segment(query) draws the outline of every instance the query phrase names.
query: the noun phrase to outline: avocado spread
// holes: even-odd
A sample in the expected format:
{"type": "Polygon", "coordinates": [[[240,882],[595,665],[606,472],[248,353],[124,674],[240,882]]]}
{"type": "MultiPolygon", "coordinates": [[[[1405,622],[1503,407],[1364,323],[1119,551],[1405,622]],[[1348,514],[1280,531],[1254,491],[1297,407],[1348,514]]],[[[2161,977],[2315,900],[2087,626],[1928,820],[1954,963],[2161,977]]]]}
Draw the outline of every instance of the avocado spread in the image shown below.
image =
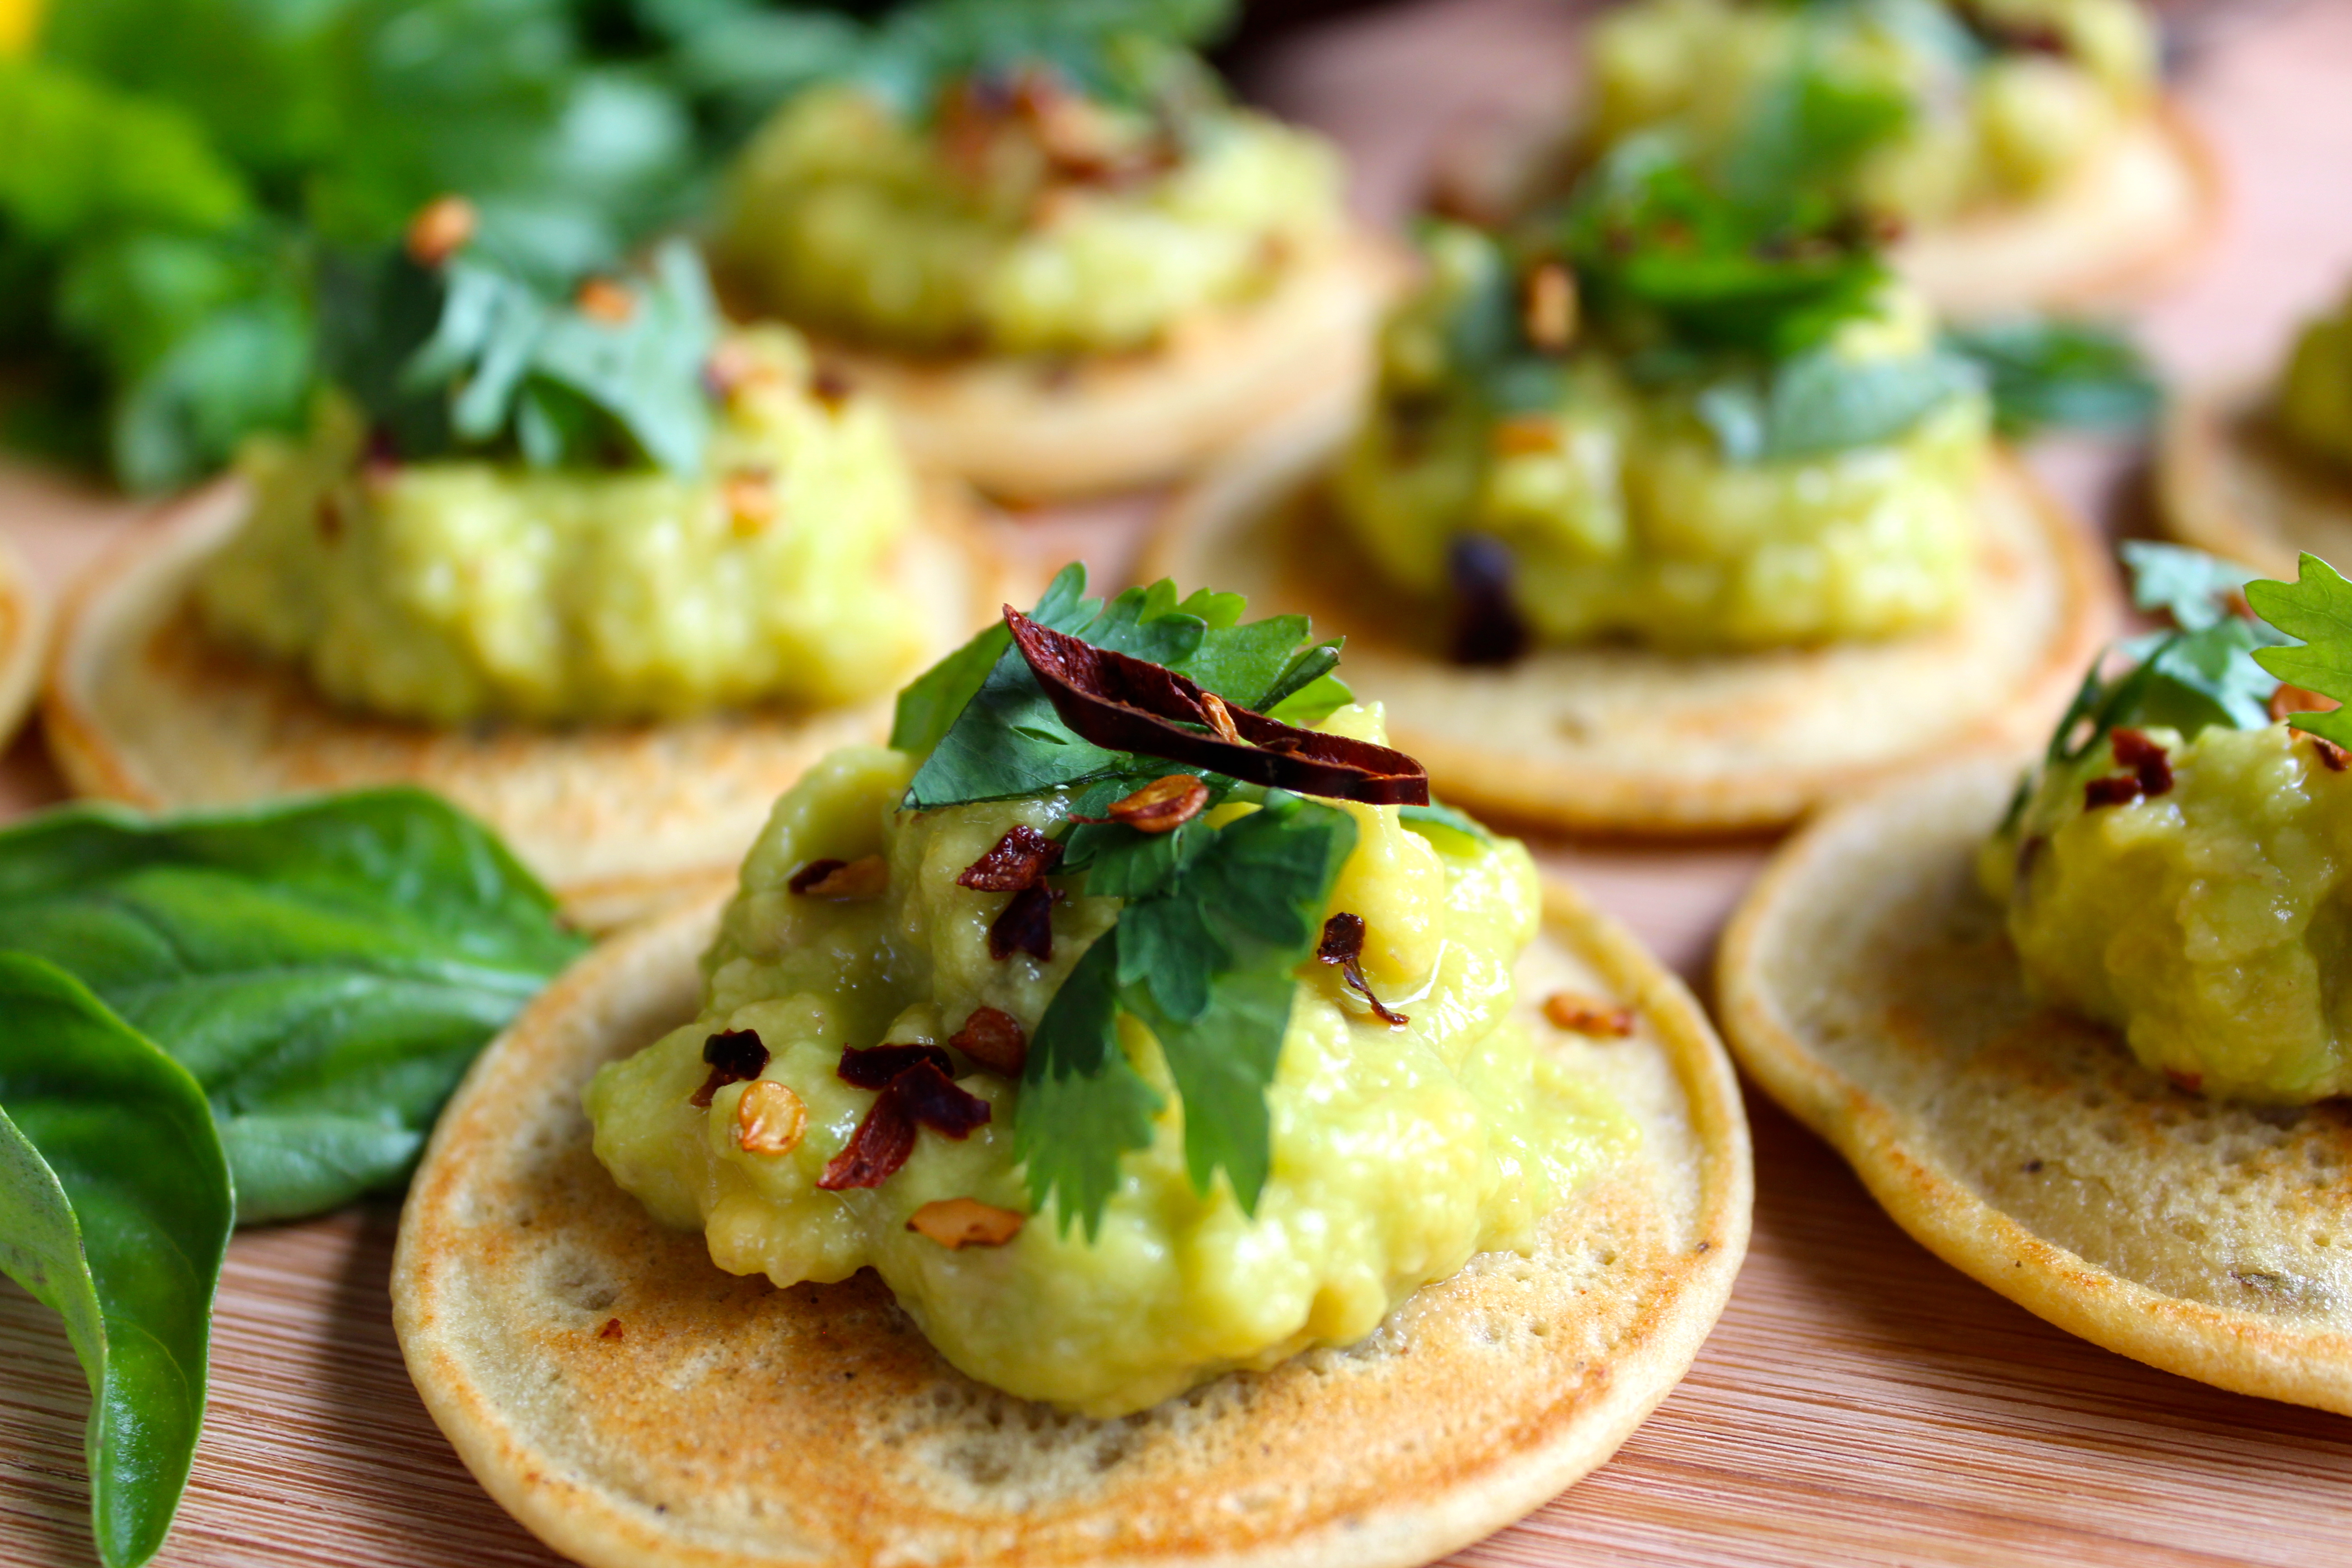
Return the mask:
{"type": "MultiPolygon", "coordinates": [[[[925,808],[909,805],[974,756],[951,734],[929,757],[885,749],[836,752],[781,799],[708,956],[703,1013],[642,1053],[603,1068],[585,1094],[597,1154],[619,1183],[669,1225],[703,1229],[719,1267],[790,1284],[876,1269],[945,1358],[982,1382],[1099,1417],[1136,1411],[1230,1368],[1265,1368],[1309,1346],[1358,1341],[1409,1294],[1486,1249],[1530,1247],[1538,1218],[1638,1133],[1610,1095],[1548,1058],[1512,1012],[1514,960],[1536,934],[1540,905],[1531,860],[1518,843],[1385,805],[1318,801],[1150,763],[1151,808],[1103,805],[1129,782],[925,808]],[[1252,972],[1276,894],[1276,883],[1306,891],[1304,941],[1252,972]],[[1090,1188],[1071,1149],[1134,1116],[1090,1188]],[[1204,975],[1197,1029],[1151,998],[1204,975]],[[911,1115],[911,1146],[892,1163],[877,1123],[911,1115]],[[1262,1169],[1245,1152],[1254,1115],[1269,1139],[1262,1169]],[[1220,890],[1199,907],[1175,896],[1206,879],[1220,890]],[[1107,1066],[1070,1044],[1096,1029],[1107,1066]]],[[[1381,741],[1379,709],[1333,710],[1313,734],[1381,741]]],[[[1237,642],[1188,667],[1232,685],[1237,642]]],[[[1014,652],[991,679],[997,692],[1024,671],[1014,652]]],[[[1183,618],[1160,616],[1139,629],[1156,638],[1183,618]]],[[[964,737],[992,746],[992,720],[964,737]]]]}
{"type": "Polygon", "coordinates": [[[918,119],[855,83],[817,86],[789,100],[751,143],[733,176],[718,244],[723,264],[771,309],[795,321],[884,348],[914,353],[1079,354],[1148,349],[1202,310],[1243,303],[1267,291],[1289,266],[1331,239],[1340,224],[1339,161],[1321,140],[1251,111],[1213,101],[1186,101],[1181,112],[1088,97],[1040,66],[1008,77],[973,75],[950,88],[936,115],[918,119]]]}
{"type": "Polygon", "coordinates": [[[2282,674],[2331,685],[2344,658],[2340,628],[2352,621],[2352,586],[2309,555],[2298,583],[2245,582],[2242,572],[2174,546],[2129,544],[2142,608],[2168,608],[2179,627],[2126,644],[2122,668],[2094,669],[2039,769],[1979,857],[1979,881],[2005,906],[2007,929],[2031,988],[2053,1002],[2118,1030],[2137,1058],[2191,1093],[2296,1104],[2352,1091],[2352,784],[2347,752],[2315,730],[2352,739],[2330,697],[2281,682],[2282,674]]]}
{"type": "MultiPolygon", "coordinates": [[[[307,443],[257,438],[239,465],[253,499],[247,522],[201,574],[195,604],[213,635],[299,665],[324,695],[360,709],[444,725],[495,715],[544,721],[677,717],[723,705],[769,701],[825,705],[866,698],[905,678],[923,634],[883,575],[883,563],[914,521],[913,484],[881,414],[866,401],[814,386],[806,346],[786,329],[764,328],[732,335],[617,396],[657,443],[673,426],[690,432],[670,465],[657,464],[590,426],[575,393],[551,380],[543,405],[589,432],[581,447],[537,462],[513,442],[454,440],[442,431],[404,442],[396,412],[371,410],[341,387],[322,394],[307,443]]],[[[572,313],[561,324],[587,346],[588,379],[609,383],[636,366],[603,363],[604,326],[572,313]]]]}
{"type": "MultiPolygon", "coordinates": [[[[1603,281],[1538,247],[1529,260],[1473,229],[1449,227],[1430,236],[1428,281],[1385,328],[1378,399],[1339,467],[1333,489],[1339,516],[1384,576],[1421,596],[1441,595],[1453,584],[1465,535],[1500,543],[1512,561],[1511,603],[1536,637],[1560,643],[1622,632],[1666,648],[1753,647],[1895,635],[1948,620],[1963,604],[1975,558],[1974,497],[1989,442],[1989,405],[1971,372],[1941,352],[1927,305],[1897,279],[1857,268],[1817,342],[1797,352],[1705,341],[1633,300],[1608,321],[1603,281]]],[[[1746,321],[1766,322],[1788,302],[1764,281],[1746,321]]],[[[1634,263],[1683,261],[1663,249],[1634,263]]]]}
{"type": "Polygon", "coordinates": [[[1930,223],[2044,195],[2090,162],[2151,101],[2157,86],[2155,31],[2133,0],[1843,0],[1830,5],[1782,0],[1640,0],[1603,16],[1591,32],[1592,147],[1604,151],[1637,132],[1668,127],[1701,159],[1730,167],[1772,156],[1776,140],[1804,134],[1850,142],[1853,154],[1841,182],[1844,197],[1901,223],[1930,223]]]}
{"type": "Polygon", "coordinates": [[[2300,333],[2279,387],[2274,408],[2278,426],[2302,450],[2352,472],[2352,296],[2334,312],[2309,322],[2300,333]]]}

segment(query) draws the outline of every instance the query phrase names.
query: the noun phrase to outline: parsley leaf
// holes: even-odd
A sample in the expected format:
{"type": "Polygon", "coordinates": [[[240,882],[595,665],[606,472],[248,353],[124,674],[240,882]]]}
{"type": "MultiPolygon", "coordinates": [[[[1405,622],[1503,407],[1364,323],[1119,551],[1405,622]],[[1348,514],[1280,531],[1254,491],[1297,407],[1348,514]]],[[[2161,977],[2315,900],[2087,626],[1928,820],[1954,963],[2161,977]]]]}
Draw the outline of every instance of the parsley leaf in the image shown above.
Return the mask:
{"type": "Polygon", "coordinates": [[[1035,1207],[1055,1200],[1065,1233],[1073,1219],[1081,1220],[1089,1239],[1098,1233],[1103,1209],[1118,1184],[1118,1162],[1124,1152],[1149,1145],[1160,1098],[1135,1070],[1124,1053],[1117,1024],[1119,930],[1115,925],[1080,956],[1049,1005],[1030,1041],[1014,1130],[1014,1148],[1035,1207]]]}
{"type": "MultiPolygon", "coordinates": [[[[2261,580],[2245,584],[2246,598],[2253,609],[2287,636],[2302,639],[2300,645],[2265,647],[2252,655],[2263,668],[2279,679],[2343,702],[2352,700],[2352,584],[2322,559],[2305,552],[2299,559],[2297,579],[2292,584],[2261,580]]],[[[2291,726],[2341,745],[2352,745],[2352,709],[2340,708],[2324,712],[2299,712],[2288,719],[2291,726]]]]}
{"type": "Polygon", "coordinates": [[[2128,338],[2117,330],[2089,323],[2024,318],[1947,330],[1943,337],[1947,349],[1976,363],[1987,375],[1998,428],[2013,438],[2050,428],[2130,430],[2147,425],[2159,408],[2163,395],[2153,368],[2128,338]]]}

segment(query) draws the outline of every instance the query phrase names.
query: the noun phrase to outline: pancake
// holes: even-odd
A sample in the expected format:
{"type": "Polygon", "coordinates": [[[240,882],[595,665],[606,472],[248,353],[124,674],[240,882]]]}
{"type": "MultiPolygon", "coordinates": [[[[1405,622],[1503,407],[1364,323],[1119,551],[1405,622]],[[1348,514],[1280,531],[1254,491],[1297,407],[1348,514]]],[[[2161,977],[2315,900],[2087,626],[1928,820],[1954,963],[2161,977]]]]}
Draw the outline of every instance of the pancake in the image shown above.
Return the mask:
{"type": "Polygon", "coordinates": [[[2352,1110],[2338,1100],[2298,1110],[2206,1102],[2140,1067],[2111,1031],[2036,1004],[2025,992],[1999,906],[1975,888],[1970,858],[2002,814],[2018,766],[1985,760],[1909,781],[1829,815],[1785,847],[1731,922],[1719,960],[1718,1011],[1739,1062],[1773,1098],[1841,1151],[1874,1197],[1913,1237],[1958,1269],[2063,1329],[2140,1362],[2229,1390],[2352,1413],[2352,1110]]]}
{"type": "Polygon", "coordinates": [[[0,537],[0,746],[5,745],[27,713],[37,689],[47,629],[47,613],[24,561],[4,537],[0,537]]]}
{"type": "Polygon", "coordinates": [[[2274,578],[2294,579],[2299,553],[2306,550],[2331,562],[2352,563],[2352,479],[2296,451],[2271,426],[2266,416],[2267,389],[2175,398],[2167,412],[2155,458],[2155,483],[2164,531],[2180,542],[2247,565],[2274,578]]]}
{"type": "Polygon", "coordinates": [[[439,1123],[404,1209],[393,1275],[394,1322],[425,1405],[486,1489],[549,1545],[591,1568],[760,1568],[782,1563],[1124,1564],[1378,1568],[1426,1562],[1521,1516],[1607,1458],[1684,1373],[1725,1302],[1748,1236],[1749,1150],[1736,1083],[1704,1016],[1682,984],[1578,893],[1548,888],[1546,931],[1521,960],[1521,1005],[1566,1058],[1607,1080],[1643,1129],[1640,1147],[1554,1212],[1532,1257],[1490,1252],[1415,1295],[1355,1347],[1309,1352],[1264,1373],[1231,1373],[1134,1416],[1093,1422],[976,1384],[933,1352],[869,1270],[840,1285],[776,1288],[717,1270],[698,1233],[664,1231],[596,1163],[579,1096],[593,1070],[694,1016],[718,904],[681,912],[610,942],[553,984],[478,1061],[439,1123]],[[1605,1043],[1553,1031],[1534,1010],[1560,987],[1602,993],[1639,1010],[1635,1035],[1605,1043]]]}
{"type": "Polygon", "coordinates": [[[1621,643],[1539,647],[1507,668],[1469,668],[1445,661],[1434,640],[1444,616],[1377,581],[1324,504],[1318,479],[1358,414],[1328,408],[1319,427],[1261,445],[1185,491],[1171,507],[1145,575],[1217,584],[1247,595],[1255,611],[1307,611],[1319,634],[1349,637],[1345,679],[1360,698],[1386,703],[1391,743],[1424,762],[1435,789],[1458,805],[1539,826],[1654,834],[1726,832],[1777,826],[1885,774],[1966,748],[2013,746],[2045,733],[2116,620],[2114,574],[2092,536],[2005,458],[1991,467],[1983,497],[1984,543],[1969,608],[1952,627],[1904,638],[1741,654],[1675,656],[1621,643]]]}
{"type": "Polygon", "coordinates": [[[1289,269],[1271,294],[1245,306],[1199,313],[1157,350],[1120,355],[910,360],[819,342],[822,357],[887,404],[910,457],[924,467],[961,476],[992,494],[1024,503],[1071,499],[1175,480],[1247,437],[1282,425],[1323,396],[1360,395],[1374,374],[1373,342],[1381,313],[1406,273],[1406,264],[1388,243],[1360,234],[1289,269]]]}
{"type": "MultiPolygon", "coordinates": [[[[242,523],[247,501],[234,480],[198,492],[124,537],[77,587],[64,611],[42,700],[50,749],[75,791],[153,809],[230,805],[270,797],[400,782],[434,788],[489,824],[562,900],[567,918],[592,930],[608,928],[730,879],[776,797],[813,762],[841,745],[877,742],[887,733],[894,699],[887,695],[851,708],[725,713],[667,723],[551,727],[489,723],[448,729],[372,717],[330,704],[297,670],[214,644],[187,603],[201,562],[242,523]]],[[[988,621],[1016,586],[1003,581],[959,490],[937,486],[925,499],[923,524],[897,551],[887,569],[921,608],[935,660],[988,621]]]]}
{"type": "MultiPolygon", "coordinates": [[[[1889,258],[1948,318],[1969,321],[2030,311],[2077,311],[2128,304],[2172,279],[2218,233],[2222,220],[2222,181],[2217,159],[2201,134],[2179,110],[2167,102],[2126,132],[2060,188],[2032,203],[1993,208],[1915,231],[1893,247],[1889,258]]],[[[1471,124],[1441,152],[1432,197],[1441,208],[1478,222],[1502,221],[1564,188],[1560,170],[1575,150],[1558,123],[1486,121],[1471,124]]]]}

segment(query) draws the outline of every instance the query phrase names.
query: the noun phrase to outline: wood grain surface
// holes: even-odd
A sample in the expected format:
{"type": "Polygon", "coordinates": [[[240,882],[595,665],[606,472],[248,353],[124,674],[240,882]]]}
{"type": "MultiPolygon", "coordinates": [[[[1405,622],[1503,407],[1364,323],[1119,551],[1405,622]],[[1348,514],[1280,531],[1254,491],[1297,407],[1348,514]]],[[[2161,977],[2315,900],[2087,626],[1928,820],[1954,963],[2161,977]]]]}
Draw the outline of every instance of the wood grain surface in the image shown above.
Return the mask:
{"type": "MultiPolygon", "coordinates": [[[[1611,1463],[1529,1519],[1459,1556],[1478,1564],[2352,1564],[2352,1420],[2221,1393],[2129,1362],[2065,1336],[1938,1263],[1892,1226],[1826,1148],[1752,1095],[1759,1194],[1753,1247],[1728,1310],[1689,1377],[1611,1463]]],[[[209,1422],[165,1568],[249,1568],[278,1563],[402,1568],[556,1562],[477,1489],[431,1423],[405,1377],[389,1323],[385,1284],[397,1208],[387,1203],[238,1237],[220,1289],[209,1422]]],[[[2335,296],[2352,274],[2352,2],[2308,0],[2208,26],[2180,87],[2233,180],[2233,221],[2201,273],[2147,313],[2144,334],[2176,376],[2223,379],[2269,363],[2295,319],[2335,296]]],[[[1359,205],[1381,217],[1404,210],[1433,142],[1454,118],[1485,105],[1538,103],[1570,79],[1574,7],[1554,0],[1423,0],[1289,35],[1247,79],[1253,93],[1341,137],[1359,156],[1359,205]]],[[[90,1563],[81,1426],[88,1392],[57,1321],[16,1288],[0,1281],[0,1568],[90,1563]]],[[[1688,975],[1699,977],[1724,916],[1767,852],[1751,842],[1676,849],[1550,840],[1538,846],[1688,975]]],[[[0,472],[0,523],[52,584],[64,582],[132,512],[121,502],[21,473],[0,472]]],[[[1131,561],[1150,504],[1131,502],[1024,521],[1023,541],[1043,559],[1082,553],[1104,575],[1131,561]]],[[[2133,525],[2130,455],[2087,446],[2037,453],[2043,477],[2112,530],[2133,525]]],[[[0,762],[0,816],[55,799],[58,782],[30,737],[0,762]]]]}

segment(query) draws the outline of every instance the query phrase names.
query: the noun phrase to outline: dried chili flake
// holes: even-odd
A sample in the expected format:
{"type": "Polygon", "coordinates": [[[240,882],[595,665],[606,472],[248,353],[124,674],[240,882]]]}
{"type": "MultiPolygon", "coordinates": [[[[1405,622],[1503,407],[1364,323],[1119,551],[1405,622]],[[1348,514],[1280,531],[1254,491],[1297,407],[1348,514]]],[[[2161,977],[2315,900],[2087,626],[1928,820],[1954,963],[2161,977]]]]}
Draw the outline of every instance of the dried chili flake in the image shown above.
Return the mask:
{"type": "Polygon", "coordinates": [[[1332,916],[1325,922],[1317,954],[1318,962],[1340,967],[1346,984],[1363,997],[1374,1015],[1393,1028],[1409,1024],[1409,1016],[1391,1011],[1374,994],[1361,971],[1361,956],[1367,934],[1366,923],[1360,915],[1343,912],[1332,916]]]}
{"type": "Polygon", "coordinates": [[[902,1166],[914,1149],[917,1128],[903,1098],[887,1089],[878,1095],[842,1151],[828,1163],[816,1184],[826,1191],[877,1187],[902,1166]]]}
{"type": "Polygon", "coordinates": [[[2175,1088],[2184,1093],[2194,1095],[2200,1092],[2203,1075],[2197,1072],[2167,1068],[2164,1075],[2175,1088]]]}
{"type": "Polygon", "coordinates": [[[1018,1235],[1026,1219],[1020,1212],[997,1207],[966,1197],[929,1201],[917,1209],[908,1221],[906,1228],[954,1251],[969,1246],[992,1247],[1006,1245],[1018,1235]]]}
{"type": "Polygon", "coordinates": [[[617,1341],[625,1338],[625,1330],[622,1322],[617,1317],[606,1321],[598,1331],[597,1337],[604,1340],[617,1341]]]}
{"type": "Polygon", "coordinates": [[[2085,810],[2129,804],[2141,798],[2141,784],[2136,775],[2100,776],[2088,781],[2084,787],[2085,810]]]}
{"type": "Polygon", "coordinates": [[[1542,1008],[1546,1017],[1555,1027],[1570,1032],[1601,1037],[1623,1037],[1633,1034],[1636,1020],[1633,1009],[1575,992],[1561,991],[1548,997],[1542,1008]]]}
{"type": "Polygon", "coordinates": [[[1052,910],[1066,897],[1061,889],[1032,885],[1016,893],[989,928],[988,945],[992,958],[1002,963],[1016,952],[1025,952],[1041,963],[1051,962],[1053,947],[1052,910]]]}
{"type": "Polygon", "coordinates": [[[949,1070],[928,1059],[908,1068],[893,1079],[884,1093],[898,1098],[914,1121],[950,1138],[961,1140],[992,1119],[991,1103],[957,1085],[949,1070]]]}
{"type": "Polygon", "coordinates": [[[1427,777],[1420,763],[1401,752],[1346,737],[1297,728],[1226,702],[1174,671],[1053,631],[1008,605],[1003,613],[1015,644],[1065,725],[1097,746],[1201,765],[1232,777],[1305,795],[1379,804],[1428,804],[1427,777]]]}
{"type": "Polygon", "coordinates": [[[2340,705],[2336,700],[2297,686],[2283,682],[2275,688],[2265,706],[2273,722],[2283,721],[2294,713],[2333,710],[2340,705]]]}
{"type": "Polygon", "coordinates": [[[472,240],[478,226],[478,212],[471,203],[460,196],[449,195],[436,198],[418,210],[410,220],[403,238],[409,258],[425,268],[438,268],[472,240]]]}
{"type": "Polygon", "coordinates": [[[836,1069],[837,1078],[856,1087],[871,1090],[884,1089],[901,1074],[919,1064],[929,1062],[952,1077],[952,1060],[940,1047],[918,1044],[897,1044],[844,1050],[836,1069]]]}
{"type": "Polygon", "coordinates": [[[1554,353],[1567,349],[1574,338],[1578,322],[1578,302],[1573,279],[1566,267],[1556,261],[1545,261],[1535,268],[1527,277],[1523,311],[1523,326],[1529,342],[1540,350],[1554,353]]]}
{"type": "Polygon", "coordinates": [[[1108,806],[1105,817],[1072,817],[1073,822],[1120,824],[1149,834],[1165,834],[1192,819],[1206,806],[1211,792],[1205,783],[1193,774],[1176,773],[1153,781],[1108,806]]]}
{"type": "Polygon", "coordinates": [[[961,1029],[949,1038],[949,1045],[989,1068],[1009,1078],[1019,1077],[1025,1064],[1027,1049],[1026,1035],[1018,1020],[996,1007],[982,1005],[969,1015],[961,1029]]]}
{"type": "Polygon", "coordinates": [[[689,1103],[699,1109],[709,1109],[716,1091],[729,1084],[758,1079],[767,1067],[771,1056],[755,1029],[716,1032],[707,1038],[701,1058],[712,1069],[703,1085],[690,1098],[689,1103]]]}
{"type": "Polygon", "coordinates": [[[801,1143],[807,1123],[806,1107],[795,1092],[782,1083],[763,1079],[750,1086],[739,1101],[735,1139],[738,1148],[754,1155],[777,1156],[791,1152],[801,1143]]]}
{"type": "Polygon", "coordinates": [[[2347,753],[2343,748],[2322,737],[2312,735],[2311,739],[2317,755],[2324,765],[2332,772],[2344,772],[2347,764],[2347,753]]]}
{"type": "Polygon", "coordinates": [[[1026,825],[1014,825],[990,849],[963,870],[957,879],[959,886],[976,890],[992,892],[1017,892],[1035,888],[1062,859],[1065,847],[1026,825]]]}
{"type": "Polygon", "coordinates": [[[855,383],[849,375],[836,367],[822,364],[813,374],[810,387],[812,396],[830,412],[836,412],[845,405],[855,392],[855,383]]]}
{"type": "Polygon", "coordinates": [[[2174,783],[2167,752],[2137,729],[2120,728],[2112,732],[2111,744],[2117,763],[2133,769],[2141,793],[2148,797],[2168,793],[2174,783]]]}
{"type": "Polygon", "coordinates": [[[591,277],[581,283],[574,296],[575,308],[583,315],[604,325],[616,327],[625,324],[635,314],[636,304],[635,294],[625,285],[610,279],[591,277]]]}
{"type": "Polygon", "coordinates": [[[887,889],[888,862],[877,855],[846,862],[836,859],[818,859],[799,869],[787,882],[788,890],[796,895],[838,901],[864,901],[878,898],[887,889]]]}
{"type": "Polygon", "coordinates": [[[1525,654],[1532,637],[1517,610],[1511,591],[1517,563],[1507,545],[1489,535],[1469,532],[1456,535],[1448,548],[1448,570],[1453,599],[1449,652],[1454,662],[1470,666],[1495,666],[1513,663],[1525,654]]]}

